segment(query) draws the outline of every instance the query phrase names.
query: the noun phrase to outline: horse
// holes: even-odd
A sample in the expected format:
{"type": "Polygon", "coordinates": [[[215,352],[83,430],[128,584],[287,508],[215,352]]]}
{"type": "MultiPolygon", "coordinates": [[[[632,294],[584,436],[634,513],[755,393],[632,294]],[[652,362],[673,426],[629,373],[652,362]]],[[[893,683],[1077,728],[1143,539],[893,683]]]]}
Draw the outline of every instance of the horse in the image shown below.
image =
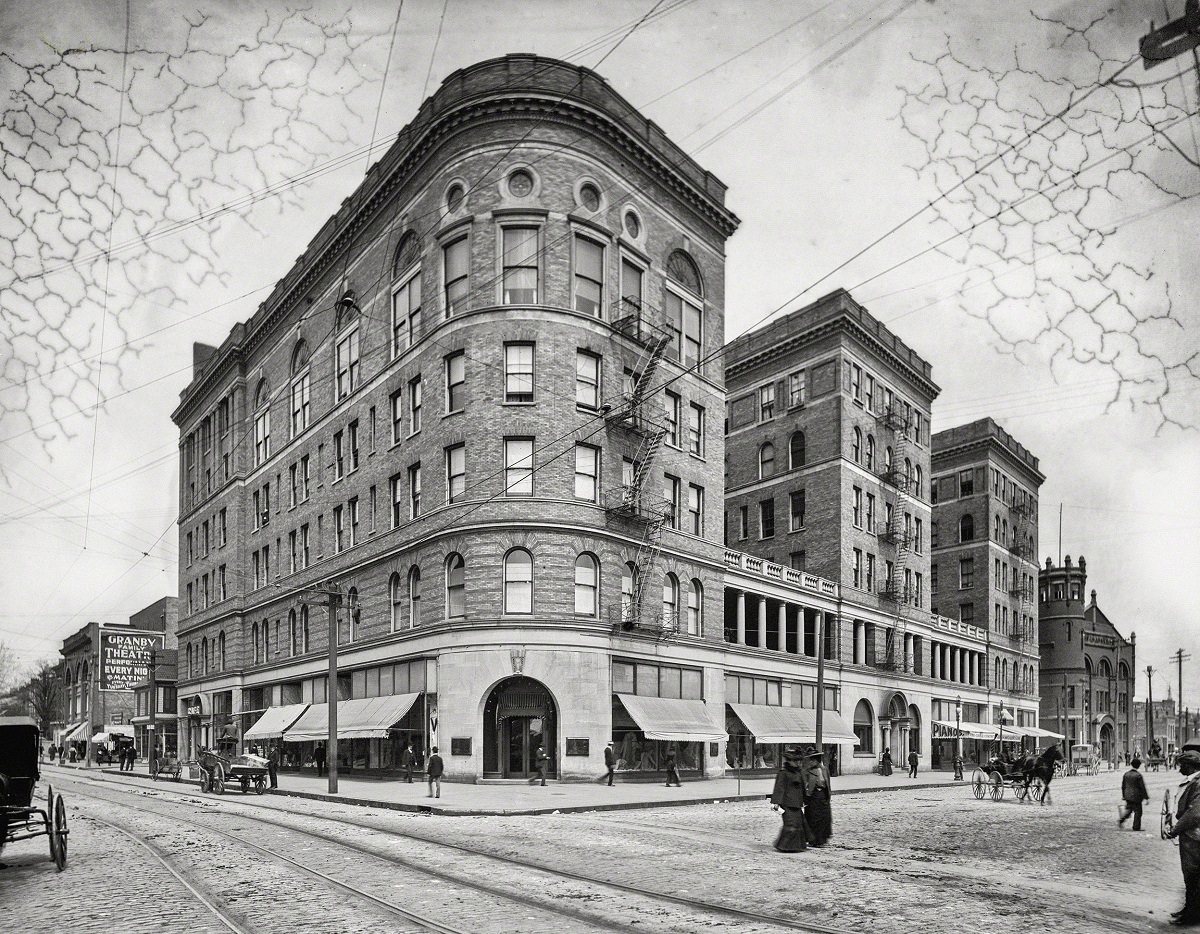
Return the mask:
{"type": "Polygon", "coordinates": [[[1036,777],[1042,780],[1044,790],[1039,805],[1050,801],[1050,786],[1054,773],[1056,763],[1063,759],[1063,754],[1058,744],[1050,746],[1038,756],[1028,756],[1023,759],[1020,766],[1025,778],[1025,790],[1027,794],[1032,780],[1036,777]]]}

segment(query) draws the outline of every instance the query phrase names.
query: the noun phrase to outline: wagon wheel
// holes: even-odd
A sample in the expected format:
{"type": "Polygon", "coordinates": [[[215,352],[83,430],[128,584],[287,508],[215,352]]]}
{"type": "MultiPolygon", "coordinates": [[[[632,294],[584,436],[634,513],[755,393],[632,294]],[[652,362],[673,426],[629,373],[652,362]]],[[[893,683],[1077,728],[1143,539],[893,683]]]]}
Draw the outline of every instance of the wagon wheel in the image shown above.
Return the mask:
{"type": "Polygon", "coordinates": [[[201,769],[200,782],[200,791],[203,793],[209,793],[212,788],[212,782],[210,774],[205,769],[201,769]]]}
{"type": "Polygon", "coordinates": [[[990,789],[990,793],[992,800],[999,800],[1003,798],[1004,790],[1003,778],[998,771],[993,771],[990,776],[991,784],[990,789]]]}
{"type": "Polygon", "coordinates": [[[1045,785],[1041,776],[1035,776],[1030,782],[1029,792],[1034,801],[1041,802],[1045,792],[1045,785]]]}
{"type": "Polygon", "coordinates": [[[985,774],[981,769],[977,768],[973,770],[971,778],[971,785],[973,794],[976,799],[981,799],[985,796],[987,788],[987,779],[985,774]]]}
{"type": "Polygon", "coordinates": [[[213,776],[211,784],[213,793],[217,795],[222,795],[225,790],[225,783],[223,778],[218,774],[213,776]]]}
{"type": "Polygon", "coordinates": [[[250,777],[241,774],[238,778],[241,792],[244,794],[248,793],[250,789],[250,777]]]}
{"type": "Polygon", "coordinates": [[[1015,797],[1020,801],[1025,800],[1028,792],[1023,778],[1017,777],[1011,780],[1011,786],[1015,797]]]}
{"type": "Polygon", "coordinates": [[[261,776],[256,776],[254,780],[254,788],[256,793],[260,795],[263,794],[266,788],[266,779],[261,776]]]}
{"type": "Polygon", "coordinates": [[[48,817],[49,825],[47,829],[51,857],[59,871],[63,870],[67,863],[67,838],[69,833],[64,802],[61,795],[55,795],[51,788],[48,793],[51,804],[48,810],[48,817]]]}

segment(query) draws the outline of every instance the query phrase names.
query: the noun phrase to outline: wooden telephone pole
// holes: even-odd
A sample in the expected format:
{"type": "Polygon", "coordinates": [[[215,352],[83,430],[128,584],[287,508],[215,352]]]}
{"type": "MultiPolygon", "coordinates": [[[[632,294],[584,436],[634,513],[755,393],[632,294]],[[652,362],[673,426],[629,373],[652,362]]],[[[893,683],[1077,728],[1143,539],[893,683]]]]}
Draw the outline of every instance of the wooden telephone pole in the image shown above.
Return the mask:
{"type": "Polygon", "coordinates": [[[1147,709],[1147,724],[1148,728],[1147,747],[1144,751],[1148,757],[1150,754],[1150,749],[1154,742],[1154,720],[1152,690],[1152,677],[1154,669],[1148,665],[1146,671],[1148,682],[1147,709]]]}
{"type": "Polygon", "coordinates": [[[1191,658],[1190,654],[1186,653],[1180,648],[1170,658],[1176,663],[1177,669],[1176,729],[1176,750],[1181,750],[1184,743],[1187,739],[1187,727],[1186,718],[1182,717],[1182,674],[1183,662],[1191,658]]]}

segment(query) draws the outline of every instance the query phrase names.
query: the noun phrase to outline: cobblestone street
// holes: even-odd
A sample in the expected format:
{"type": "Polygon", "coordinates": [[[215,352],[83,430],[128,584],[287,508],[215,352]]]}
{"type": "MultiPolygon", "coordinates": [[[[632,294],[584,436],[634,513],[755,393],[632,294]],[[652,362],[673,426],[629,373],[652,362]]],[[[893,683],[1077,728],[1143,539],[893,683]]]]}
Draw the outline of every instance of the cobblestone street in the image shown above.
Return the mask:
{"type": "Polygon", "coordinates": [[[313,869],[340,877],[447,925],[476,931],[625,929],[682,932],[709,925],[732,931],[766,931],[808,925],[820,930],[923,931],[930,934],[1007,928],[1032,914],[1061,934],[1165,928],[1166,914],[1181,902],[1177,849],[1158,835],[1162,791],[1176,788],[1178,775],[1151,772],[1146,779],[1151,794],[1142,834],[1115,826],[1119,772],[1059,779],[1050,806],[1016,801],[1007,789],[1003,801],[975,800],[967,784],[834,796],[835,839],[825,849],[782,855],[770,848],[779,820],[765,801],[715,802],[684,807],[498,817],[431,816],[283,797],[199,796],[188,786],[125,785],[105,777],[63,773],[55,784],[67,797],[71,824],[70,865],[56,874],[41,840],[12,845],[3,854],[8,867],[0,877],[8,930],[110,931],[120,904],[122,930],[160,930],[165,912],[192,931],[227,930],[200,898],[207,899],[247,930],[410,931],[422,928],[314,879],[267,855],[239,852],[239,844],[205,836],[229,830],[313,869]],[[777,918],[777,924],[713,915],[689,901],[777,918]],[[607,888],[617,882],[650,895],[607,888]],[[432,886],[424,870],[440,874],[432,886]]]}

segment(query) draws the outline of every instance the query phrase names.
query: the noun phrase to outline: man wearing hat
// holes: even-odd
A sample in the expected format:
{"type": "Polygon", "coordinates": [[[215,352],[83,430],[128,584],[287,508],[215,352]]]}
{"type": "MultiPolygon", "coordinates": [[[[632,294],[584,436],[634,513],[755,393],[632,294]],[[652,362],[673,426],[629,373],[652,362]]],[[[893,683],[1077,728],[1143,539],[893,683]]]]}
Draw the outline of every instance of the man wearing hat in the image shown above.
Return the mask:
{"type": "Polygon", "coordinates": [[[616,760],[612,742],[609,742],[604,751],[604,760],[606,768],[607,785],[612,787],[614,778],[614,771],[616,760]]]}
{"type": "Polygon", "coordinates": [[[808,745],[802,750],[801,772],[804,778],[805,798],[805,820],[808,832],[808,842],[814,846],[822,846],[827,843],[832,833],[829,772],[823,754],[813,745],[808,745]]]}
{"type": "Polygon", "coordinates": [[[1176,822],[1167,835],[1172,838],[1178,838],[1181,866],[1185,884],[1185,902],[1183,908],[1172,915],[1172,924],[1179,926],[1200,926],[1200,753],[1198,744],[1194,741],[1186,744],[1177,761],[1181,773],[1187,780],[1182,783],[1177,801],[1176,822]]]}
{"type": "Polygon", "coordinates": [[[804,816],[805,795],[804,780],[801,770],[801,754],[797,747],[790,745],[784,747],[782,754],[783,766],[777,774],[771,799],[772,809],[777,811],[782,809],[782,827],[773,847],[781,852],[797,852],[805,850],[807,846],[804,816]]]}

